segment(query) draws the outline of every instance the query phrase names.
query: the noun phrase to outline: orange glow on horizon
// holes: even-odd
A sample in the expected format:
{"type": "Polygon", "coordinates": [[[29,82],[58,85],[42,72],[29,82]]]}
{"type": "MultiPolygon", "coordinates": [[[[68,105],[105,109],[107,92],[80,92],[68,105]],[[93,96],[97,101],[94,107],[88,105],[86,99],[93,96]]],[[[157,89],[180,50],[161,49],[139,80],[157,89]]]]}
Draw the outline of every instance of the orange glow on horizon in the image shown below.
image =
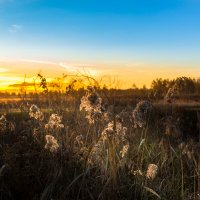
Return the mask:
{"type": "Polygon", "coordinates": [[[95,65],[89,64],[88,65],[68,63],[60,63],[40,61],[28,60],[23,61],[18,61],[14,62],[8,61],[0,61],[0,90],[5,91],[5,90],[9,91],[16,90],[16,87],[11,87],[11,85],[24,83],[24,81],[28,83],[33,83],[35,78],[38,73],[40,73],[49,81],[50,81],[58,77],[62,77],[63,74],[85,74],[90,75],[95,77],[95,79],[103,81],[106,85],[113,81],[115,85],[111,85],[111,87],[116,87],[124,89],[131,88],[134,84],[138,87],[143,87],[144,84],[146,87],[150,87],[153,80],[157,78],[164,78],[173,79],[177,77],[184,76],[195,78],[200,78],[200,69],[196,67],[197,68],[180,67],[175,65],[171,67],[160,67],[142,64],[139,66],[126,66],[122,67],[118,64],[115,65],[113,64],[108,67],[104,64],[95,65]]]}

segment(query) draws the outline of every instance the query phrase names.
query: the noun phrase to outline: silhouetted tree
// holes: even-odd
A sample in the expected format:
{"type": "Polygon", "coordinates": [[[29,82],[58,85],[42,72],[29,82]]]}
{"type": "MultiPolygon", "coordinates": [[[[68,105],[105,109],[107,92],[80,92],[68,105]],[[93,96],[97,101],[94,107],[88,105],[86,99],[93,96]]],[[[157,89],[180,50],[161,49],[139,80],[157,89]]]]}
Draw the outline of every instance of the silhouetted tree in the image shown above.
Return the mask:
{"type": "Polygon", "coordinates": [[[163,97],[167,92],[169,88],[172,84],[172,82],[167,79],[158,78],[158,79],[152,81],[151,88],[152,89],[151,94],[152,92],[151,96],[152,96],[156,99],[158,99],[163,98],[163,97]]]}
{"type": "Polygon", "coordinates": [[[179,77],[175,80],[175,84],[178,91],[179,95],[184,94],[191,94],[195,93],[195,80],[188,77],[179,77]]]}

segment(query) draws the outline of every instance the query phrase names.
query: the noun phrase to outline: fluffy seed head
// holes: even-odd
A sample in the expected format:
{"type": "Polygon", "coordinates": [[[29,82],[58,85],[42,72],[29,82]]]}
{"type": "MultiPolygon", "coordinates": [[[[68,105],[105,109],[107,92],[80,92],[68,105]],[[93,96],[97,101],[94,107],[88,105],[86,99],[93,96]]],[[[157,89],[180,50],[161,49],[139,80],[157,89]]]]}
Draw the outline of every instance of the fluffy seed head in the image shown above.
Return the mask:
{"type": "Polygon", "coordinates": [[[49,152],[56,153],[58,151],[59,147],[58,141],[51,135],[47,135],[45,136],[46,142],[45,149],[49,149],[51,151],[49,152]]]}
{"type": "Polygon", "coordinates": [[[7,124],[6,126],[7,122],[5,115],[2,115],[0,118],[0,131],[5,131],[7,127],[7,124]]]}
{"type": "Polygon", "coordinates": [[[62,120],[61,116],[60,116],[56,114],[52,114],[50,117],[48,124],[45,125],[45,128],[48,129],[59,129],[64,128],[64,125],[60,122],[62,122],[62,120]]]}
{"type": "Polygon", "coordinates": [[[140,127],[140,128],[146,125],[146,115],[147,113],[150,109],[152,107],[150,102],[148,101],[141,101],[135,106],[137,107],[133,110],[133,114],[134,126],[135,128],[140,127]]]}
{"type": "Polygon", "coordinates": [[[122,150],[120,152],[121,157],[123,158],[127,153],[129,148],[129,144],[125,144],[127,145],[124,145],[122,150]]]}
{"type": "Polygon", "coordinates": [[[152,179],[153,180],[154,179],[156,175],[158,170],[158,166],[154,164],[149,164],[146,174],[146,176],[148,179],[152,179]]]}
{"type": "Polygon", "coordinates": [[[35,118],[37,120],[42,121],[44,119],[44,115],[43,114],[37,106],[33,104],[33,106],[32,104],[29,110],[29,115],[31,118],[35,118]]]}
{"type": "Polygon", "coordinates": [[[103,113],[104,107],[103,109],[102,103],[102,99],[97,92],[93,89],[89,89],[86,94],[86,95],[82,97],[80,106],[80,110],[85,110],[87,112],[87,116],[86,117],[91,124],[95,122],[96,120],[100,118],[103,113]]]}

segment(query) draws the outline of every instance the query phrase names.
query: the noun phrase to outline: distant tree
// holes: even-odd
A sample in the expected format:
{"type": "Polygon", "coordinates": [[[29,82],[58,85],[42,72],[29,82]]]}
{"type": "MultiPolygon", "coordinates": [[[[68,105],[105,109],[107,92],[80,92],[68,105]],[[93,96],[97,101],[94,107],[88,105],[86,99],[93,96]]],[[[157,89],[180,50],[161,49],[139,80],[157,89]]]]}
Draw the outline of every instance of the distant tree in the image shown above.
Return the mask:
{"type": "Polygon", "coordinates": [[[150,92],[152,93],[151,96],[152,96],[156,99],[159,99],[163,97],[167,92],[169,88],[172,84],[172,82],[167,79],[158,78],[158,79],[152,81],[151,88],[152,91],[150,92]]]}
{"type": "Polygon", "coordinates": [[[174,84],[179,94],[191,94],[195,93],[195,80],[188,77],[179,77],[175,80],[175,84],[174,84]]]}
{"type": "Polygon", "coordinates": [[[138,89],[136,84],[134,82],[132,85],[132,89],[138,89]]]}
{"type": "Polygon", "coordinates": [[[200,94],[200,78],[198,78],[195,83],[195,90],[197,94],[200,94]]]}

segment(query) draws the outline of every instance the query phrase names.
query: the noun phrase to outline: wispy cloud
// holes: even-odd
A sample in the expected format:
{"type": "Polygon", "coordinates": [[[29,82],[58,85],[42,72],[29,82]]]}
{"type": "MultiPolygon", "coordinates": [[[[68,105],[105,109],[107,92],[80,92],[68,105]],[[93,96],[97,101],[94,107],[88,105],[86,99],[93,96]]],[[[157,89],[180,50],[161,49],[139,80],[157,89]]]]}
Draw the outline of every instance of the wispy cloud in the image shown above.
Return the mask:
{"type": "Polygon", "coordinates": [[[90,68],[92,67],[88,68],[87,65],[83,64],[79,65],[81,64],[77,65],[79,64],[75,65],[71,65],[62,63],[59,63],[59,66],[63,67],[65,69],[69,72],[74,73],[80,73],[89,75],[94,76],[98,75],[97,74],[97,70],[90,68]]]}
{"type": "Polygon", "coordinates": [[[24,62],[33,63],[44,64],[53,65],[57,65],[57,63],[53,62],[46,61],[38,60],[22,59],[21,59],[18,61],[24,62]]]}
{"type": "MultiPolygon", "coordinates": [[[[79,73],[86,74],[94,76],[97,74],[97,70],[96,69],[95,70],[93,65],[85,64],[66,63],[60,62],[61,63],[46,61],[39,60],[23,59],[18,60],[22,62],[33,63],[40,64],[51,65],[60,66],[60,67],[68,72],[73,73],[79,73]]],[[[99,69],[98,72],[100,72],[99,69]]]]}
{"type": "Polygon", "coordinates": [[[68,65],[63,63],[59,63],[59,66],[63,67],[65,69],[70,72],[78,72],[79,68],[75,67],[76,66],[68,65]]]}
{"type": "Polygon", "coordinates": [[[16,33],[19,32],[22,28],[23,30],[23,26],[22,25],[14,24],[10,26],[12,27],[9,28],[9,32],[12,33],[16,33]]]}

